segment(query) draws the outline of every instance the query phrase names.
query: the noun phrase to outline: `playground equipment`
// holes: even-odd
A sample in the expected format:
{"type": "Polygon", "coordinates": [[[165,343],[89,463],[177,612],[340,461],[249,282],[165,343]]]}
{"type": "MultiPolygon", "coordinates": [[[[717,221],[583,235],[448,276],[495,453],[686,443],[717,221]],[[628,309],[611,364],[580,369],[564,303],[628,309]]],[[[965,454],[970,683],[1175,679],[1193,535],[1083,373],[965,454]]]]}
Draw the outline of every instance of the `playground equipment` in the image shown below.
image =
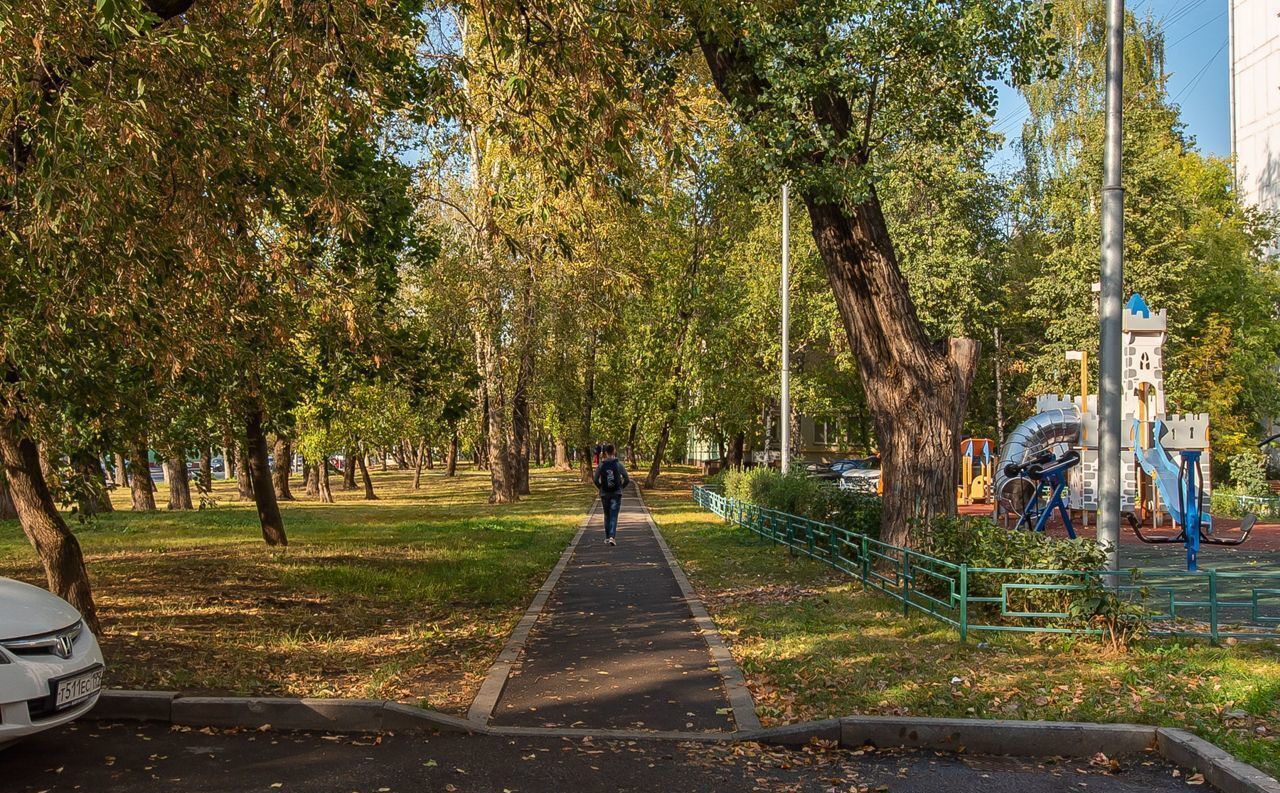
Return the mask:
{"type": "Polygon", "coordinates": [[[990,497],[993,469],[995,465],[994,441],[983,438],[970,438],[961,442],[961,483],[958,488],[957,499],[958,503],[968,505],[977,502],[984,502],[990,497]]]}
{"type": "MultiPolygon", "coordinates": [[[[1156,420],[1149,435],[1152,439],[1150,448],[1144,448],[1142,438],[1147,435],[1140,423],[1134,420],[1130,439],[1135,457],[1142,468],[1155,484],[1163,501],[1164,508],[1179,531],[1176,535],[1158,536],[1142,533],[1140,520],[1131,513],[1127,514],[1132,529],[1140,541],[1151,544],[1185,543],[1188,571],[1196,571],[1200,543],[1220,545],[1239,545],[1247,539],[1257,520],[1256,515],[1248,514],[1243,518],[1240,536],[1231,538],[1215,536],[1211,517],[1204,508],[1203,472],[1200,449],[1181,450],[1179,463],[1175,463],[1163,444],[1168,431],[1162,420],[1156,420]]],[[[1280,436],[1273,436],[1261,444],[1266,445],[1280,436]]]]}
{"type": "MultiPolygon", "coordinates": [[[[992,489],[999,513],[1022,515],[1023,505],[1030,503],[1029,483],[1025,477],[1009,476],[1006,470],[1011,463],[1021,465],[1048,451],[1058,458],[1072,449],[1079,454],[1079,464],[1068,470],[1065,498],[1070,509],[1080,510],[1087,525],[1090,512],[1098,510],[1098,433],[1097,396],[1083,393],[1078,396],[1055,394],[1037,397],[1037,413],[1014,429],[1006,439],[1000,453],[1002,464],[996,468],[992,489]]],[[[1163,370],[1163,344],[1167,334],[1167,313],[1153,311],[1137,293],[1129,299],[1123,317],[1124,344],[1122,408],[1126,423],[1135,423],[1142,449],[1151,446],[1149,434],[1158,419],[1163,427],[1162,449],[1172,452],[1199,452],[1198,491],[1205,496],[1210,492],[1209,468],[1210,446],[1207,414],[1167,414],[1165,404],[1163,370]]],[[[1157,475],[1143,467],[1133,441],[1122,452],[1122,508],[1140,522],[1159,525],[1177,488],[1163,494],[1157,475]]],[[[1073,358],[1086,367],[1088,358],[1080,353],[1073,358]]]]}
{"type": "Polygon", "coordinates": [[[991,494],[997,503],[997,509],[1005,515],[1018,515],[1020,525],[1023,506],[1032,503],[1034,484],[1032,480],[1017,473],[1023,466],[1031,464],[1046,453],[1053,457],[1065,452],[1075,445],[1080,433],[1080,416],[1078,410],[1073,407],[1047,409],[1037,413],[1014,429],[1005,440],[1001,456],[1002,465],[996,466],[991,494]]]}
{"type": "Polygon", "coordinates": [[[1007,479],[1027,482],[1030,495],[1024,503],[1015,529],[1031,528],[1034,520],[1034,531],[1043,532],[1048,521],[1056,511],[1060,516],[1070,539],[1076,539],[1074,527],[1064,494],[1067,488],[1067,472],[1079,464],[1080,456],[1076,451],[1068,451],[1059,456],[1050,451],[1045,451],[1021,463],[1006,463],[1003,468],[1007,479]],[[1044,504],[1040,500],[1047,495],[1044,504]]]}

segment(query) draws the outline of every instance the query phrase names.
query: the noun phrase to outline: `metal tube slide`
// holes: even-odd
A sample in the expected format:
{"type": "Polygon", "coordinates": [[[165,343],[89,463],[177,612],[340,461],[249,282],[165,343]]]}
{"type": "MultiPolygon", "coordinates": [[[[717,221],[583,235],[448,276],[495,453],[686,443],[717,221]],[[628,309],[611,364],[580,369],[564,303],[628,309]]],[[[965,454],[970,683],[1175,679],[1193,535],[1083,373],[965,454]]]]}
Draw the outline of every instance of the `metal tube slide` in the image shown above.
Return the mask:
{"type": "Polygon", "coordinates": [[[1028,493],[1015,491],[1017,483],[1022,483],[1022,488],[1032,487],[1026,480],[1006,473],[1006,466],[1022,464],[1034,457],[1059,445],[1073,446],[1078,442],[1081,422],[1080,412],[1076,408],[1064,409],[1059,408],[1036,414],[1019,425],[1009,433],[1002,446],[993,479],[993,494],[996,499],[1004,501],[1016,511],[1020,510],[1028,493]]]}

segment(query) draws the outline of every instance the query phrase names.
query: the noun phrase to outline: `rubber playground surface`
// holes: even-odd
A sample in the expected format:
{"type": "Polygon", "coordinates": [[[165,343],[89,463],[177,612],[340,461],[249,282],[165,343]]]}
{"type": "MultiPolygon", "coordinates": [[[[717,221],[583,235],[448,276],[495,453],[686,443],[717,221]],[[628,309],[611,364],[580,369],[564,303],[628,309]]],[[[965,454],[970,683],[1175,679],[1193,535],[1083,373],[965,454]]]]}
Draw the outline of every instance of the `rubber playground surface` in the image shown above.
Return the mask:
{"type": "MultiPolygon", "coordinates": [[[[1224,570],[1245,566],[1256,569],[1258,565],[1269,564],[1280,573],[1280,523],[1266,523],[1258,522],[1246,542],[1239,546],[1218,546],[1202,544],[1200,554],[1200,565],[1202,569],[1214,568],[1224,570]]],[[[1181,544],[1150,545],[1139,541],[1127,525],[1122,525],[1121,538],[1121,566],[1165,567],[1182,570],[1185,566],[1185,551],[1181,544]]],[[[1237,536],[1241,522],[1238,518],[1214,517],[1215,531],[1225,536],[1237,536]]],[[[991,504],[977,503],[958,507],[961,515],[990,517],[991,504]]],[[[1096,538],[1095,524],[1091,521],[1084,527],[1078,517],[1073,516],[1077,537],[1096,538]]],[[[1055,514],[1046,528],[1047,535],[1065,539],[1067,535],[1060,519],[1055,514]]],[[[1144,529],[1144,533],[1162,535],[1174,534],[1166,515],[1164,527],[1157,529],[1144,529]]]]}

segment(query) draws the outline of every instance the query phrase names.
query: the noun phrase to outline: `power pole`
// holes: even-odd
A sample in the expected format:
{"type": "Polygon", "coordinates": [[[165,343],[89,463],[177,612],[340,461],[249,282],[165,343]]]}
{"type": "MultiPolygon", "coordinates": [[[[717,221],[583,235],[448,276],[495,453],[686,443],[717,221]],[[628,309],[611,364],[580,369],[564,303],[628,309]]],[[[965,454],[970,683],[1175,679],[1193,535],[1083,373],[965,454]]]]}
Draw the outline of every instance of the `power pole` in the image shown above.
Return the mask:
{"type": "Polygon", "coordinates": [[[782,186],[782,255],[781,278],[781,312],[782,338],[781,371],[781,469],[784,474],[789,470],[791,445],[790,378],[789,327],[790,320],[789,303],[789,184],[785,183],[782,186]]]}
{"type": "Polygon", "coordinates": [[[1124,39],[1124,0],[1107,0],[1106,103],[1101,253],[1099,425],[1099,504],[1097,541],[1108,548],[1107,570],[1119,570],[1119,538],[1121,503],[1122,339],[1124,199],[1122,179],[1123,65],[1124,39]]]}

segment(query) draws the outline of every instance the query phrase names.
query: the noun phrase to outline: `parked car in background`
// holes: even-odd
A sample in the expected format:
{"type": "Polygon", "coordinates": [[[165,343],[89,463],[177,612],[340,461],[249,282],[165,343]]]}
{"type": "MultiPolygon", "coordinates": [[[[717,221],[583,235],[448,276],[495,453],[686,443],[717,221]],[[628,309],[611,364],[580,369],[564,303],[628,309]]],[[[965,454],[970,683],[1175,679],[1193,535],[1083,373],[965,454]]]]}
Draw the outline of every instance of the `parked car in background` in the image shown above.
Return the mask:
{"type": "Polygon", "coordinates": [[[835,460],[830,463],[810,463],[805,466],[806,474],[811,478],[840,483],[844,474],[851,470],[866,470],[872,468],[878,469],[878,460],[874,458],[861,459],[855,458],[835,460]]]}
{"type": "Polygon", "coordinates": [[[826,481],[837,482],[840,477],[840,473],[833,468],[832,464],[822,463],[810,463],[805,465],[805,474],[810,478],[826,481]]]}
{"type": "Polygon", "coordinates": [[[104,660],[96,638],[70,604],[45,590],[0,576],[0,747],[32,734],[62,725],[87,713],[98,700],[102,683],[104,660]]]}
{"type": "Polygon", "coordinates": [[[840,474],[839,483],[840,488],[860,492],[874,494],[878,492],[881,474],[879,457],[871,457],[866,459],[842,461],[850,464],[843,467],[840,474]]]}

